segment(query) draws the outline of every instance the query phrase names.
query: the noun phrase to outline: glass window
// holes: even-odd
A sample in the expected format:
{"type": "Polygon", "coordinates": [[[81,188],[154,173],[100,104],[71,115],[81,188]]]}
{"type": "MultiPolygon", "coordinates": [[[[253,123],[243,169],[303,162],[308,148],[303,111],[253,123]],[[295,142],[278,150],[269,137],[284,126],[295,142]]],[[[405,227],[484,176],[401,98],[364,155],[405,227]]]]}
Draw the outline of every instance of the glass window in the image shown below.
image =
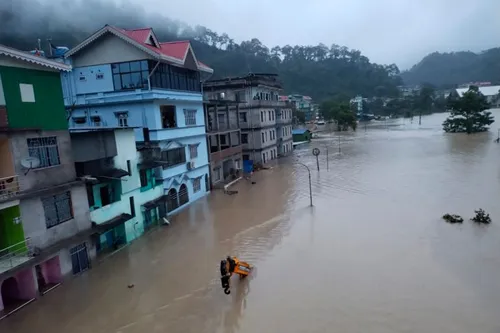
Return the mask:
{"type": "Polygon", "coordinates": [[[116,64],[112,64],[113,77],[114,89],[116,90],[139,89],[148,88],[148,76],[149,74],[147,70],[148,66],[147,61],[137,61],[133,62],[129,62],[116,64]]]}
{"type": "Polygon", "coordinates": [[[120,63],[119,66],[119,71],[122,73],[126,72],[130,72],[130,63],[128,62],[124,62],[126,63],[120,63]]]}
{"type": "Polygon", "coordinates": [[[182,147],[181,148],[177,148],[163,151],[161,153],[161,160],[163,163],[163,168],[167,168],[173,166],[187,162],[186,161],[185,153],[185,149],[186,148],[182,147]]]}
{"type": "Polygon", "coordinates": [[[141,71],[141,63],[138,61],[134,62],[130,62],[130,71],[132,72],[141,71]]]}
{"type": "Polygon", "coordinates": [[[196,110],[184,110],[185,116],[185,125],[188,126],[195,126],[196,124],[196,110]]]}

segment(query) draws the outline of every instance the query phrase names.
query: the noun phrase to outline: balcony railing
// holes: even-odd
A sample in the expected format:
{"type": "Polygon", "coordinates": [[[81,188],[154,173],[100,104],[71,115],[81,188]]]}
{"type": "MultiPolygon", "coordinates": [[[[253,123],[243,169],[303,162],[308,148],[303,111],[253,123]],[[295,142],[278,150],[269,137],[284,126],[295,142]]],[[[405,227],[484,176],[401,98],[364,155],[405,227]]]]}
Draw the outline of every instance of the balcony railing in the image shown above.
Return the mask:
{"type": "Polygon", "coordinates": [[[226,123],[226,122],[217,124],[214,122],[207,124],[207,132],[216,132],[225,131],[236,130],[239,128],[237,123],[236,122],[232,122],[226,123]]]}
{"type": "Polygon", "coordinates": [[[0,274],[22,264],[27,261],[31,259],[34,255],[33,249],[30,245],[30,240],[29,238],[20,242],[5,248],[0,249],[0,274]]]}
{"type": "Polygon", "coordinates": [[[0,200],[4,200],[12,198],[20,194],[20,190],[18,177],[19,176],[16,175],[12,176],[0,178],[0,200]]]}

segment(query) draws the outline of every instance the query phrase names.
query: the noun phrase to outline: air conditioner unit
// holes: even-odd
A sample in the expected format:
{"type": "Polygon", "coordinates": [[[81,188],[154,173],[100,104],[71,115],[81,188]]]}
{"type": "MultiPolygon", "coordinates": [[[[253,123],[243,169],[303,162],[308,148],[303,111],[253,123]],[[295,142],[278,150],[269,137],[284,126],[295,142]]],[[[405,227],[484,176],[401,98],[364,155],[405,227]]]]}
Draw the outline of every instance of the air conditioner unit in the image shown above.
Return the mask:
{"type": "Polygon", "coordinates": [[[187,163],[187,169],[189,170],[193,170],[195,167],[195,162],[193,161],[191,161],[187,163]]]}

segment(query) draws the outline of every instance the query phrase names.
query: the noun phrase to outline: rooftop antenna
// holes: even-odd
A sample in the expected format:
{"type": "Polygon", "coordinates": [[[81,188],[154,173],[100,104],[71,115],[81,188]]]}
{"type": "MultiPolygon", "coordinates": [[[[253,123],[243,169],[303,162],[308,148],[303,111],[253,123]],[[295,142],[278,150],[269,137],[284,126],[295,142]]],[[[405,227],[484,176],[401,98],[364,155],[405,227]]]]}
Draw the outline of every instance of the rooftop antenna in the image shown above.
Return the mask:
{"type": "Polygon", "coordinates": [[[52,38],[50,37],[48,38],[47,39],[47,40],[49,48],[49,53],[52,58],[53,54],[52,41],[52,38]]]}
{"type": "Polygon", "coordinates": [[[39,37],[37,40],[38,50],[41,51],[41,40],[39,37]]]}

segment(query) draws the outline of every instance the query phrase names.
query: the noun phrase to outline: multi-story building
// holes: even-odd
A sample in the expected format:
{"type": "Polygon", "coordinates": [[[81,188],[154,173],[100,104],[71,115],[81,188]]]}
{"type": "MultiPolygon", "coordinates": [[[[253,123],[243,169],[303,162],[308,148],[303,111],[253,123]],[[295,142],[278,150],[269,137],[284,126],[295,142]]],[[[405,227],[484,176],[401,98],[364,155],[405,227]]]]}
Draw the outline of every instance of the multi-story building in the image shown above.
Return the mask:
{"type": "Polygon", "coordinates": [[[289,104],[299,112],[303,112],[305,121],[307,122],[315,120],[316,114],[315,106],[312,102],[312,98],[308,96],[293,94],[295,95],[284,96],[280,96],[280,100],[285,102],[289,104]]]}
{"type": "Polygon", "coordinates": [[[92,232],[85,185],[76,175],[61,86],[60,72],[70,72],[70,66],[6,47],[0,45],[0,317],[37,298],[40,293],[44,293],[61,283],[65,275],[77,274],[89,268],[91,259],[96,254],[90,239],[92,232]]]}
{"type": "Polygon", "coordinates": [[[72,72],[63,74],[63,89],[66,105],[70,112],[70,129],[93,127],[134,127],[136,142],[145,162],[156,164],[154,175],[156,180],[163,185],[164,191],[171,199],[167,205],[169,215],[173,213],[195,200],[205,195],[209,189],[206,185],[209,181],[209,167],[204,118],[201,84],[202,76],[213,72],[210,68],[198,61],[188,41],[160,43],[151,28],[135,30],[126,30],[106,25],[65,54],[66,61],[74,67],[72,72]]]}
{"type": "Polygon", "coordinates": [[[108,127],[90,131],[82,129],[72,131],[71,136],[77,175],[85,179],[90,210],[90,218],[99,237],[96,243],[97,254],[105,253],[129,242],[141,235],[146,230],[157,224],[161,218],[166,217],[166,197],[161,183],[157,185],[153,170],[156,164],[142,163],[140,156],[136,149],[135,135],[132,128],[120,127],[114,129],[108,127]]]}
{"type": "MultiPolygon", "coordinates": [[[[279,144],[278,135],[278,129],[288,124],[288,116],[291,122],[291,109],[284,103],[279,100],[279,92],[283,89],[275,74],[250,74],[243,77],[237,77],[208,81],[204,84],[205,94],[223,94],[229,98],[234,95],[235,100],[239,102],[239,113],[238,118],[241,131],[241,140],[243,151],[243,160],[251,160],[255,164],[265,164],[277,158],[279,153],[278,146],[284,147],[288,145],[292,148],[291,128],[290,124],[290,135],[282,136],[282,139],[288,139],[279,144]],[[280,122],[279,127],[277,122],[280,117],[280,122]]],[[[287,149],[287,153],[292,151],[287,149]]]]}
{"type": "Polygon", "coordinates": [[[242,156],[241,131],[239,121],[239,105],[241,101],[236,101],[234,95],[229,97],[224,94],[214,93],[205,93],[205,120],[207,136],[207,145],[210,150],[209,155],[211,178],[211,185],[216,186],[225,184],[235,179],[239,176],[242,165],[242,156]]]}

